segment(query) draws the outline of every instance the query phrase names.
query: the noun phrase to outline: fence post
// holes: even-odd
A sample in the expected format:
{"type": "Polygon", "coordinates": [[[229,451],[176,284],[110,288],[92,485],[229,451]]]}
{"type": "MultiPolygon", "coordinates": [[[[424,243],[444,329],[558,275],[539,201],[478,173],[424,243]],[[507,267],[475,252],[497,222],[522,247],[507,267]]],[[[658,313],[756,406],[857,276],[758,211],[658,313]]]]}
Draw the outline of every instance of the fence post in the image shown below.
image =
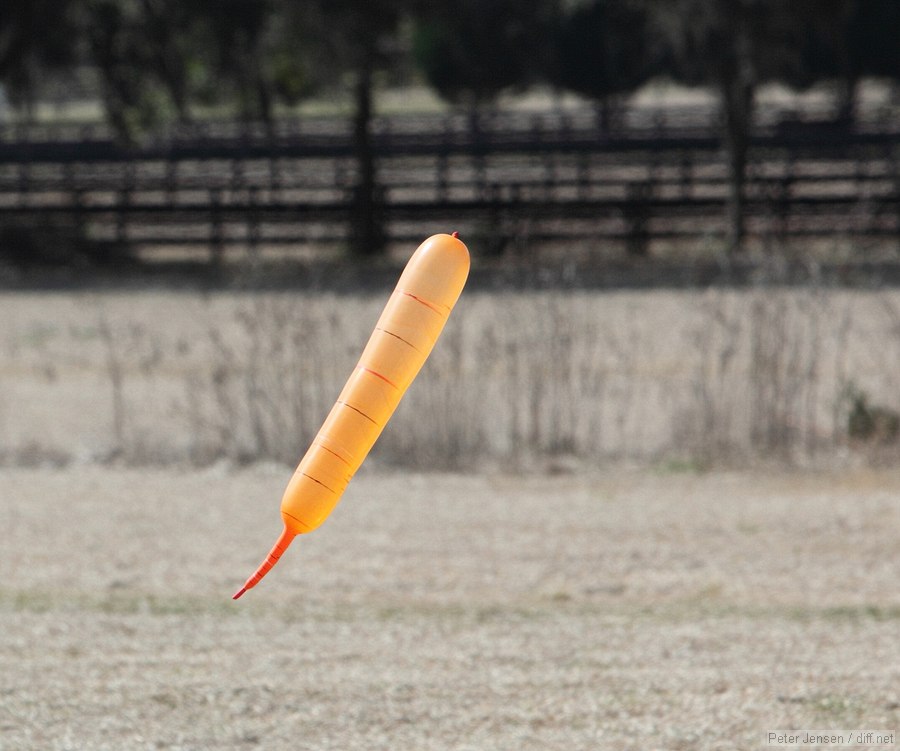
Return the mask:
{"type": "Polygon", "coordinates": [[[29,191],[29,163],[25,161],[21,161],[18,165],[17,175],[18,191],[18,202],[20,207],[25,207],[26,197],[29,191]]]}
{"type": "Polygon", "coordinates": [[[128,218],[135,181],[135,165],[133,161],[126,162],[123,177],[123,182],[119,192],[119,199],[116,218],[116,237],[117,243],[123,246],[127,245],[128,241],[128,218]]]}
{"type": "Polygon", "coordinates": [[[210,260],[212,265],[217,267],[221,265],[223,259],[224,245],[224,239],[222,209],[222,191],[219,187],[210,189],[210,219],[211,223],[210,244],[210,260]]]}
{"type": "Polygon", "coordinates": [[[83,189],[78,183],[75,173],[74,163],[70,162],[65,165],[64,171],[65,189],[69,195],[71,204],[75,215],[75,224],[80,235],[84,235],[85,217],[83,194],[83,189]]]}
{"type": "Polygon", "coordinates": [[[170,155],[167,160],[165,181],[166,189],[166,201],[171,205],[175,204],[178,182],[177,178],[178,162],[170,155]]]}
{"type": "Polygon", "coordinates": [[[446,148],[440,148],[437,157],[436,171],[437,201],[444,204],[448,202],[449,198],[448,171],[448,154],[446,148]]]}
{"type": "Polygon", "coordinates": [[[895,143],[888,146],[888,157],[893,179],[893,196],[895,225],[894,230],[894,234],[897,244],[897,250],[900,251],[900,144],[895,143]]]}
{"type": "Polygon", "coordinates": [[[634,256],[647,256],[649,236],[648,229],[649,207],[648,203],[652,195],[652,184],[650,179],[628,184],[626,194],[625,217],[627,221],[628,231],[626,242],[628,254],[634,256]]]}
{"type": "Polygon", "coordinates": [[[578,183],[578,196],[580,200],[584,201],[588,200],[590,191],[590,155],[586,150],[580,149],[578,155],[577,179],[578,183]]]}
{"type": "Polygon", "coordinates": [[[780,242],[785,242],[789,234],[791,197],[794,174],[794,154],[790,149],[786,149],[784,169],[778,185],[778,191],[776,200],[778,224],[777,235],[780,242]]]}
{"type": "Polygon", "coordinates": [[[258,245],[260,233],[260,227],[258,203],[258,188],[251,186],[248,191],[247,232],[248,251],[252,260],[256,261],[258,258],[258,245]]]}

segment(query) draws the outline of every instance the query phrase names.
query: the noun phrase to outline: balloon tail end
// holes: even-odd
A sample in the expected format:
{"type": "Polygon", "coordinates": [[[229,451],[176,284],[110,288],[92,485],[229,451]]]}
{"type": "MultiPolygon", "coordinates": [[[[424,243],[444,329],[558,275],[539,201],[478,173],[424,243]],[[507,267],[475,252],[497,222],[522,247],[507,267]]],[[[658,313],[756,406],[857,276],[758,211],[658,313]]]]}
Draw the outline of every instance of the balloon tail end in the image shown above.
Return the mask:
{"type": "Polygon", "coordinates": [[[248,590],[253,588],[269,571],[274,566],[291,543],[296,533],[285,527],[275,544],[260,565],[256,571],[232,597],[233,600],[237,600],[248,590]]]}

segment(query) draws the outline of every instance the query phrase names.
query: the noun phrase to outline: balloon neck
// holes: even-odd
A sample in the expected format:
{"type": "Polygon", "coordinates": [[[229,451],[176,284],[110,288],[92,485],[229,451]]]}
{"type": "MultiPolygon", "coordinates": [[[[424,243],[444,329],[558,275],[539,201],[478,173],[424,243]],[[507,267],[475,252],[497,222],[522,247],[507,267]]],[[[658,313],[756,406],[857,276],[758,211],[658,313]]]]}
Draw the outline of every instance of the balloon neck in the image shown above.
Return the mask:
{"type": "Polygon", "coordinates": [[[261,563],[254,574],[248,579],[240,590],[233,595],[233,599],[238,599],[247,591],[256,586],[259,582],[271,569],[278,561],[284,552],[290,545],[297,533],[286,527],[285,526],[278,539],[266,557],[261,563]]]}

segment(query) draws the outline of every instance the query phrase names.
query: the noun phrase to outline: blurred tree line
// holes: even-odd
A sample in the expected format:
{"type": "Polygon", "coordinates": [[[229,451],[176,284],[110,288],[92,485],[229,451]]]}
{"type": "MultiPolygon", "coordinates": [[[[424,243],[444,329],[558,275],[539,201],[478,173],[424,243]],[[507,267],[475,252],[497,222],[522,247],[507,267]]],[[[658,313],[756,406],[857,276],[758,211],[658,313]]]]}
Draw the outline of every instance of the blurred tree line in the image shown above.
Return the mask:
{"type": "Polygon", "coordinates": [[[92,72],[107,120],[125,143],[167,121],[187,122],[213,107],[224,107],[244,118],[271,124],[279,106],[289,107],[326,90],[344,89],[352,93],[355,154],[359,168],[355,199],[354,246],[363,252],[376,252],[382,245],[378,219],[378,180],[370,129],[375,81],[411,68],[444,98],[470,111],[476,128],[478,112],[501,92],[542,83],[595,100],[603,123],[613,123],[624,98],[651,79],[662,78],[713,89],[720,104],[722,140],[730,172],[730,248],[739,248],[742,234],[742,189],[756,88],[775,80],[801,89],[825,80],[833,83],[841,119],[852,122],[858,82],[865,77],[900,78],[900,0],[474,0],[75,0],[4,0],[0,5],[0,83],[13,106],[27,109],[45,82],[85,68],[92,72]]]}

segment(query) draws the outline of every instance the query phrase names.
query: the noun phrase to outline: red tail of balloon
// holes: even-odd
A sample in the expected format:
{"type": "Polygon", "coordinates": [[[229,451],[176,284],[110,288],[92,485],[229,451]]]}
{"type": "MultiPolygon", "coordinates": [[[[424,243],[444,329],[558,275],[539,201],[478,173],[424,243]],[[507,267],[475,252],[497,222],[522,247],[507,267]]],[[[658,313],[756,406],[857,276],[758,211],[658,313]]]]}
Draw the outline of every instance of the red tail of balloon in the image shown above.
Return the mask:
{"type": "Polygon", "coordinates": [[[259,582],[269,571],[274,566],[291,543],[296,533],[285,527],[275,544],[266,557],[259,566],[257,570],[246,582],[241,589],[232,596],[234,600],[238,599],[248,590],[256,586],[259,582]]]}

